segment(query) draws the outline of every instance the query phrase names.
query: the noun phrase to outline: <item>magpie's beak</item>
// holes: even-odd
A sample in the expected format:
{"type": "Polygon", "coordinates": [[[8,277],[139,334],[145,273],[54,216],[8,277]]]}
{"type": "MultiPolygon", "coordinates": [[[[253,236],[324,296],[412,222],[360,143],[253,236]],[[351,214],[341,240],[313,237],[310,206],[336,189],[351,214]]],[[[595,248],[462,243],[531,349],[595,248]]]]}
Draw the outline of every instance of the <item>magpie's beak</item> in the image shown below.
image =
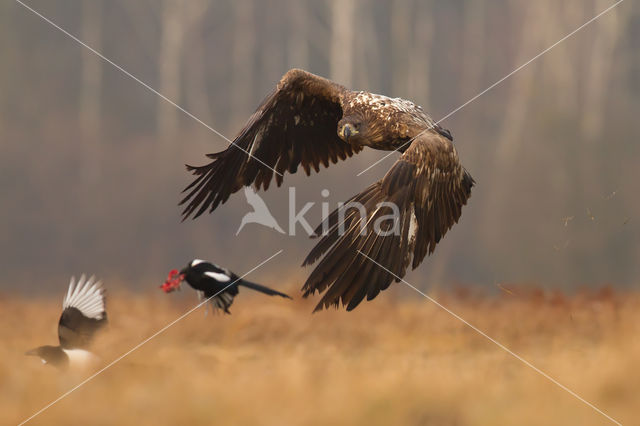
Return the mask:
{"type": "Polygon", "coordinates": [[[38,356],[37,349],[32,349],[26,352],[25,351],[25,355],[30,356],[38,356]]]}

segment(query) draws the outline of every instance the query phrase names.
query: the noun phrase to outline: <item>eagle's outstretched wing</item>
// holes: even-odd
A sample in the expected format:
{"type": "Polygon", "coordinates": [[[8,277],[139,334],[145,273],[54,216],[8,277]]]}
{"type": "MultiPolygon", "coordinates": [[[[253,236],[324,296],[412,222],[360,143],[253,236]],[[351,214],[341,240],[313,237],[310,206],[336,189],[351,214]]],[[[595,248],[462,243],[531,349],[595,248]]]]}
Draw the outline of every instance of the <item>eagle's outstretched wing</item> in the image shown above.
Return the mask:
{"type": "Polygon", "coordinates": [[[224,203],[230,195],[245,186],[253,184],[258,189],[262,186],[266,191],[276,169],[276,182],[280,187],[285,172],[295,173],[301,163],[308,176],[312,167],[318,172],[321,162],[326,168],[331,163],[348,157],[358,151],[340,139],[337,134],[337,125],[343,114],[342,99],[347,90],[343,87],[326,79],[295,68],[285,74],[272,94],[266,98],[229,147],[224,151],[207,155],[214,161],[201,167],[186,166],[197,178],[182,192],[188,192],[180,204],[187,204],[182,214],[185,219],[191,215],[196,218],[208,209],[212,212],[220,203],[224,203]]]}
{"type": "Polygon", "coordinates": [[[64,349],[87,348],[93,338],[95,332],[106,324],[105,291],[100,281],[96,281],[93,276],[86,280],[83,274],[76,284],[75,280],[72,276],[68,291],[63,302],[63,312],[59,320],[58,331],[60,344],[64,349]]]}
{"type": "MultiPolygon", "coordinates": [[[[311,264],[327,253],[310,275],[302,289],[305,297],[328,288],[315,310],[333,305],[338,306],[340,301],[350,310],[356,307],[366,295],[368,301],[390,285],[395,277],[358,252],[359,251],[385,267],[399,277],[403,277],[409,264],[415,269],[427,254],[431,254],[442,237],[458,220],[470,194],[474,181],[459,162],[457,154],[450,140],[435,132],[429,131],[419,135],[383,178],[347,202],[360,203],[367,215],[362,217],[357,209],[336,210],[325,220],[324,227],[328,230],[304,261],[304,265],[311,264]]],[[[323,227],[322,223],[315,232],[321,234],[323,227]]]]}

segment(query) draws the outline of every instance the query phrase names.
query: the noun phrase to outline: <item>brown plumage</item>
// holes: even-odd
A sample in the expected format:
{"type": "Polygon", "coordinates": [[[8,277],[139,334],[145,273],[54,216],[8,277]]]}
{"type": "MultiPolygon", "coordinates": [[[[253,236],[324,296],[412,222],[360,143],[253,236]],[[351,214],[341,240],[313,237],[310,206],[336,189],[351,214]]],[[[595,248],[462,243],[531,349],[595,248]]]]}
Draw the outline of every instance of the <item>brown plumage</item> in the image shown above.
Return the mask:
{"type": "Polygon", "coordinates": [[[366,146],[382,150],[396,150],[403,153],[384,177],[350,200],[365,207],[365,217],[360,217],[358,209],[335,210],[316,231],[327,230],[305,260],[304,265],[312,264],[324,255],[303,286],[304,297],[327,290],[315,310],[342,303],[350,310],[356,307],[365,296],[369,301],[390,285],[395,278],[358,252],[362,252],[400,277],[404,275],[409,264],[416,268],[460,217],[462,207],[469,197],[474,181],[460,163],[449,131],[440,127],[418,106],[406,100],[350,90],[333,82],[295,68],[285,74],[272,94],[267,97],[235,139],[234,144],[221,152],[207,155],[214,161],[201,167],[186,166],[197,177],[185,190],[187,194],[180,204],[187,204],[182,215],[197,217],[207,210],[212,211],[232,194],[245,186],[267,189],[276,169],[276,184],[280,186],[284,172],[294,173],[301,164],[308,176],[312,168],[317,172],[321,163],[326,167],[359,151],[366,146]],[[397,222],[383,219],[393,213],[399,214],[397,222]],[[377,230],[369,225],[380,224],[377,230]],[[368,224],[362,231],[361,224],[368,224]]]}

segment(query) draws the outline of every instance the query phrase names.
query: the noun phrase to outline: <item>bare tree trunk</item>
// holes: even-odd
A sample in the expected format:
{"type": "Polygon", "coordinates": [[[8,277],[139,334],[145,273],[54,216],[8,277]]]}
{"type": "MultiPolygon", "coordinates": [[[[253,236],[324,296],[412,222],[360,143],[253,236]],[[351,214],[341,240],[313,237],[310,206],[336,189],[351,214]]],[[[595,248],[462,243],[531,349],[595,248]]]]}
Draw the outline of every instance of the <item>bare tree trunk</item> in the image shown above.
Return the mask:
{"type": "Polygon", "coordinates": [[[353,72],[354,38],[354,28],[356,28],[355,22],[356,0],[331,0],[331,21],[334,25],[332,34],[331,45],[330,70],[331,77],[330,78],[348,87],[352,85],[353,72]]]}
{"type": "MultiPolygon", "coordinates": [[[[328,23],[324,22],[324,8],[322,12],[314,11],[313,6],[315,4],[320,4],[320,2],[310,2],[305,4],[305,8],[307,9],[308,22],[308,30],[307,28],[309,47],[315,49],[316,49],[324,54],[323,62],[330,64],[331,48],[331,44],[326,41],[333,38],[333,26],[331,22],[328,23]]],[[[330,8],[329,13],[333,12],[330,8]]]]}
{"type": "Polygon", "coordinates": [[[251,110],[251,103],[253,87],[254,52],[256,40],[255,31],[255,13],[254,9],[255,5],[252,1],[238,1],[233,4],[234,12],[233,20],[235,24],[234,29],[233,48],[231,62],[232,76],[231,85],[232,89],[231,104],[231,125],[235,128],[246,119],[251,110]]]}
{"type": "MultiPolygon", "coordinates": [[[[82,82],[80,94],[80,124],[83,147],[82,170],[82,180],[89,185],[100,173],[99,165],[100,151],[102,84],[102,68],[101,59],[91,52],[83,49],[82,56],[82,82]]],[[[101,52],[102,36],[102,27],[101,14],[102,4],[101,0],[82,2],[82,23],[81,36],[84,42],[96,50],[101,52]]]]}
{"type": "Polygon", "coordinates": [[[430,82],[430,53],[432,48],[432,44],[435,22],[432,17],[432,2],[423,0],[419,3],[416,11],[414,12],[416,16],[413,35],[413,41],[409,44],[410,48],[408,66],[408,80],[407,85],[408,93],[408,97],[417,101],[425,105],[425,109],[429,110],[430,82]]]}
{"type": "Polygon", "coordinates": [[[210,4],[209,0],[191,0],[187,5],[187,12],[190,30],[188,39],[190,58],[189,62],[190,66],[186,70],[187,77],[185,80],[185,93],[190,110],[197,116],[201,118],[206,122],[212,117],[212,112],[210,103],[208,98],[206,66],[204,60],[206,53],[204,43],[204,38],[202,32],[202,24],[208,8],[210,4]]]}
{"type": "Polygon", "coordinates": [[[352,41],[351,74],[352,88],[368,88],[368,90],[375,90],[382,91],[381,65],[379,51],[379,42],[378,31],[374,25],[373,7],[370,6],[373,0],[360,0],[357,5],[358,9],[358,18],[362,24],[360,25],[358,35],[352,41]]]}
{"type": "Polygon", "coordinates": [[[465,100],[470,98],[483,89],[481,79],[483,74],[485,62],[485,39],[484,35],[487,10],[490,6],[485,2],[475,1],[471,0],[464,3],[463,34],[463,45],[461,86],[461,95],[465,100]]]}
{"type": "MultiPolygon", "coordinates": [[[[405,97],[409,97],[408,81],[411,68],[409,62],[416,53],[421,54],[424,52],[417,52],[411,49],[412,45],[411,29],[413,21],[411,13],[411,7],[410,0],[397,0],[391,7],[391,60],[392,68],[391,92],[394,96],[405,97]]],[[[418,20],[419,24],[412,27],[417,33],[419,30],[418,26],[423,28],[428,25],[418,20]]],[[[414,58],[419,61],[422,58],[414,58]]]]}
{"type": "MultiPolygon", "coordinates": [[[[610,82],[614,54],[620,31],[618,14],[620,10],[614,9],[603,19],[598,22],[594,42],[590,50],[591,54],[587,69],[584,108],[582,124],[582,133],[588,139],[593,140],[597,139],[602,135],[606,102],[606,92],[610,82]]],[[[596,8],[599,12],[611,4],[605,0],[597,0],[596,8]]]]}
{"type": "MultiPolygon", "coordinates": [[[[496,155],[496,168],[501,168],[511,161],[519,149],[521,141],[520,137],[523,125],[526,118],[535,79],[537,64],[533,62],[510,79],[510,89],[508,97],[505,103],[505,113],[498,143],[496,155]]],[[[518,49],[517,60],[513,67],[520,66],[540,50],[543,33],[537,30],[539,23],[543,21],[547,10],[544,4],[534,2],[529,4],[523,27],[522,36],[518,49]]]]}
{"type": "MultiPolygon", "coordinates": [[[[6,3],[0,3],[0,49],[3,53],[3,67],[0,67],[0,91],[5,99],[14,99],[12,91],[12,87],[20,87],[17,85],[8,85],[12,80],[11,76],[16,73],[16,65],[20,63],[16,54],[19,51],[20,43],[12,43],[12,35],[16,34],[17,20],[14,15],[16,10],[15,4],[6,3]]],[[[6,121],[6,112],[7,105],[4,103],[0,103],[0,135],[4,134],[3,132],[6,121]]],[[[0,149],[9,144],[8,138],[0,137],[0,149]]],[[[14,109],[17,106],[13,105],[14,109]]]]}
{"type": "MultiPolygon", "coordinates": [[[[607,94],[611,81],[615,50],[621,29],[620,25],[619,10],[615,9],[597,23],[595,38],[591,46],[589,58],[586,68],[586,76],[584,90],[584,96],[581,126],[581,132],[583,136],[582,157],[580,163],[582,170],[582,181],[590,188],[591,192],[588,196],[602,195],[606,190],[604,186],[603,165],[600,156],[606,133],[604,128],[606,116],[607,94]]],[[[596,14],[611,4],[602,0],[597,0],[595,4],[596,14]]]]}
{"type": "MultiPolygon", "coordinates": [[[[574,117],[578,101],[578,80],[577,76],[581,54],[585,49],[576,49],[566,42],[554,47],[554,53],[540,62],[543,69],[542,76],[544,80],[543,86],[547,88],[548,96],[555,100],[556,109],[564,117],[574,117]]],[[[559,10],[555,13],[548,13],[547,17],[545,45],[549,46],[556,42],[562,37],[585,20],[584,2],[564,2],[554,5],[559,10]]]]}
{"type": "MultiPolygon", "coordinates": [[[[162,10],[162,31],[159,60],[160,80],[160,93],[179,105],[181,96],[180,72],[181,72],[180,50],[183,38],[183,9],[179,0],[164,0],[162,10]]],[[[171,141],[175,141],[177,135],[179,122],[179,111],[165,100],[158,98],[157,123],[158,134],[164,146],[168,146],[171,141]]]]}
{"type": "MultiPolygon", "coordinates": [[[[131,24],[132,30],[131,35],[126,36],[128,41],[130,37],[143,46],[153,46],[158,41],[156,30],[158,17],[156,15],[162,12],[162,7],[153,8],[156,13],[150,13],[148,2],[140,1],[135,1],[121,0],[117,4],[124,8],[127,22],[131,24]]],[[[146,54],[146,57],[151,57],[151,54],[146,54]]]]}
{"type": "MultiPolygon", "coordinates": [[[[509,79],[510,89],[505,104],[505,113],[502,121],[503,125],[501,130],[493,160],[489,182],[493,189],[489,192],[483,212],[481,231],[481,236],[488,244],[499,244],[502,216],[493,213],[497,211],[503,213],[505,206],[505,194],[509,193],[512,184],[509,176],[512,170],[514,159],[520,149],[522,128],[526,120],[535,79],[537,64],[534,62],[509,79]]],[[[537,30],[539,23],[543,21],[546,10],[546,5],[542,3],[530,2],[522,22],[521,40],[518,46],[516,63],[511,68],[519,66],[540,50],[543,34],[537,30]]]]}
{"type": "Polygon", "coordinates": [[[293,1],[288,4],[288,17],[291,33],[287,40],[288,62],[291,67],[307,69],[309,65],[309,56],[308,33],[309,18],[307,8],[309,6],[298,1],[293,1]]]}
{"type": "Polygon", "coordinates": [[[262,57],[263,68],[262,75],[266,76],[269,81],[277,80],[286,70],[284,69],[285,61],[284,49],[282,47],[285,41],[279,28],[282,24],[283,20],[282,11],[287,7],[281,1],[271,0],[267,6],[262,19],[266,24],[267,35],[262,41],[263,48],[260,49],[262,57]]]}

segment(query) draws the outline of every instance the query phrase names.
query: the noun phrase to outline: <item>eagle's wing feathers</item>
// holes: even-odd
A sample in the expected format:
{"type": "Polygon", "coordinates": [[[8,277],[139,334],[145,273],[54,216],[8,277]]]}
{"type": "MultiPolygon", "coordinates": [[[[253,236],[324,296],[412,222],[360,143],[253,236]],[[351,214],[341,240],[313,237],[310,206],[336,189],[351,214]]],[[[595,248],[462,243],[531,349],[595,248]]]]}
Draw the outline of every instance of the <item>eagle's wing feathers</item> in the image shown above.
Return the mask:
{"type": "MultiPolygon", "coordinates": [[[[328,217],[324,226],[328,230],[305,260],[304,265],[313,263],[326,253],[303,286],[304,296],[328,289],[315,310],[342,303],[350,310],[356,307],[366,296],[368,301],[388,287],[395,277],[403,277],[409,264],[416,268],[460,217],[462,206],[467,203],[474,181],[459,162],[457,154],[450,140],[435,132],[425,132],[417,137],[384,177],[349,201],[362,204],[367,215],[363,217],[354,207],[340,213],[338,209],[328,217]],[[368,257],[388,269],[393,275],[371,261],[368,257]]],[[[315,232],[321,232],[323,224],[315,232]]]]}
{"type": "Polygon", "coordinates": [[[470,196],[474,180],[459,162],[457,153],[450,140],[433,132],[427,132],[417,138],[395,164],[382,180],[382,187],[386,193],[391,194],[403,187],[413,186],[410,199],[404,200],[406,204],[414,207],[416,238],[412,266],[413,270],[420,264],[426,255],[434,251],[436,245],[445,234],[458,220],[461,215],[461,210],[470,196]]]}
{"type": "Polygon", "coordinates": [[[342,100],[347,90],[340,85],[301,70],[290,70],[282,79],[274,91],[263,102],[228,148],[224,151],[207,155],[214,160],[206,165],[198,167],[186,166],[197,178],[184,190],[188,193],[179,204],[186,204],[183,214],[185,218],[191,215],[195,218],[207,210],[213,211],[220,203],[224,203],[230,195],[245,186],[253,184],[257,188],[267,189],[276,169],[276,185],[281,185],[284,172],[295,173],[300,164],[308,175],[312,168],[317,172],[321,163],[327,168],[330,162],[336,163],[339,158],[343,160],[358,151],[337,137],[337,125],[342,116],[342,100]]]}

